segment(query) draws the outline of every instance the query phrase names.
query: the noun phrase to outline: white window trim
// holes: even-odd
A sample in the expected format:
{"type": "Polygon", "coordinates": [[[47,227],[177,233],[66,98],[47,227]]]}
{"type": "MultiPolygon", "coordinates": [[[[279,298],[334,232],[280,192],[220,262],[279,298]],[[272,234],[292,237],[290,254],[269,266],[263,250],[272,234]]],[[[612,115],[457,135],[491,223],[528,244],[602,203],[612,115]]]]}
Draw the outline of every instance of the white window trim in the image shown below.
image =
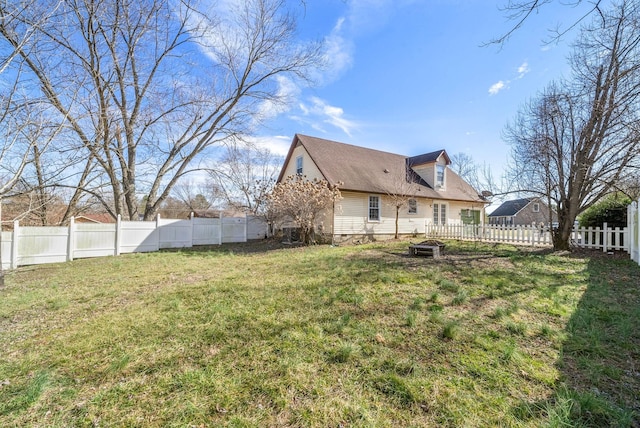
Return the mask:
{"type": "Polygon", "coordinates": [[[381,199],[379,195],[369,195],[367,199],[368,202],[367,207],[367,221],[370,222],[376,222],[374,223],[380,222],[381,218],[381,210],[382,208],[381,199]],[[371,203],[371,198],[373,197],[377,198],[378,202],[378,206],[374,209],[378,209],[378,218],[376,219],[372,219],[370,214],[371,208],[372,210],[371,203]]]}
{"type": "Polygon", "coordinates": [[[409,215],[417,215],[418,213],[418,203],[417,199],[413,198],[412,198],[407,201],[408,206],[407,213],[409,215]],[[414,201],[414,211],[412,211],[411,202],[412,201],[414,201]]]}
{"type": "Polygon", "coordinates": [[[303,175],[303,170],[304,172],[303,165],[303,156],[301,155],[296,157],[296,175],[303,175]],[[299,168],[298,166],[299,163],[299,168]]]}
{"type": "Polygon", "coordinates": [[[435,180],[436,188],[439,188],[444,189],[446,185],[446,165],[438,164],[436,164],[435,171],[435,180]],[[441,167],[442,169],[442,182],[441,184],[438,180],[438,171],[441,167]]]}
{"type": "Polygon", "coordinates": [[[447,225],[449,216],[449,204],[445,202],[434,202],[432,205],[432,220],[435,225],[447,225]],[[442,206],[446,207],[445,208],[445,214],[444,223],[442,220],[442,206]],[[438,208],[438,218],[436,223],[435,213],[435,209],[436,205],[438,208]]]}
{"type": "Polygon", "coordinates": [[[534,213],[539,213],[540,211],[540,203],[538,202],[534,202],[532,208],[534,213]]]}

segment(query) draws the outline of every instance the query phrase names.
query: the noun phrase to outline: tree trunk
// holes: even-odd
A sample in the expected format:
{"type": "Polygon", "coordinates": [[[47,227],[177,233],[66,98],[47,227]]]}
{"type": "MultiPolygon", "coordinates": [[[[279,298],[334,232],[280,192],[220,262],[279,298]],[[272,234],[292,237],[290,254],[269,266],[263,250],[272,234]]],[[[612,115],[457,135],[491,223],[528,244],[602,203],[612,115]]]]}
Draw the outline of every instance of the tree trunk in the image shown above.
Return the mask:
{"type": "Polygon", "coordinates": [[[398,239],[399,235],[399,211],[400,207],[396,205],[395,227],[395,234],[394,239],[398,239]]]}
{"type": "Polygon", "coordinates": [[[571,216],[566,216],[558,212],[558,227],[552,231],[552,237],[554,250],[559,251],[568,251],[571,249],[570,242],[574,219],[571,218],[571,216]]]}

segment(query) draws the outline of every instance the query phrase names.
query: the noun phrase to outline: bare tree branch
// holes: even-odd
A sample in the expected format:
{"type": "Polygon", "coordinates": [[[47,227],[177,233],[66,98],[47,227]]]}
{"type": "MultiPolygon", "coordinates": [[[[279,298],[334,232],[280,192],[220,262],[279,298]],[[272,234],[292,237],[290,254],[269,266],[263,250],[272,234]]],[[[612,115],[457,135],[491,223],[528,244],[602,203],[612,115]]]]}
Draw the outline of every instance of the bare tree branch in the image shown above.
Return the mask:
{"type": "MultiPolygon", "coordinates": [[[[484,44],[485,46],[490,45],[502,45],[508,41],[512,35],[522,28],[530,17],[535,13],[540,13],[541,9],[547,5],[552,3],[556,0],[508,0],[506,4],[501,9],[508,21],[514,22],[506,32],[484,44]]],[[[564,36],[594,14],[597,14],[601,19],[604,26],[604,16],[601,7],[602,0],[570,0],[566,1],[556,1],[567,7],[577,7],[585,3],[589,4],[585,12],[569,24],[564,27],[557,27],[553,30],[550,30],[550,38],[545,41],[546,44],[557,42],[564,36]]]]}

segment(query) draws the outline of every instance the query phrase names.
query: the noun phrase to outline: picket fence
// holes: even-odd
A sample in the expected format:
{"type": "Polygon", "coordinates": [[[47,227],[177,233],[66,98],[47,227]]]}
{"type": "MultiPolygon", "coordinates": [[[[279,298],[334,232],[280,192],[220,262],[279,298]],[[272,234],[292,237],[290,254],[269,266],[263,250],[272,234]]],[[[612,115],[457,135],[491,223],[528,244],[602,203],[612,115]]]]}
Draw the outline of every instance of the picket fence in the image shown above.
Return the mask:
{"type": "Polygon", "coordinates": [[[164,248],[186,248],[198,245],[218,245],[264,238],[267,233],[267,225],[262,219],[255,217],[191,218],[187,220],[163,219],[159,217],[154,221],[122,221],[119,216],[115,224],[98,224],[78,223],[72,218],[68,227],[22,227],[15,221],[13,232],[2,232],[1,246],[2,269],[10,269],[25,265],[65,262],[78,258],[116,256],[125,253],[157,251],[164,248]]]}
{"type": "MultiPolygon", "coordinates": [[[[427,237],[450,239],[473,240],[498,243],[511,243],[520,245],[543,246],[552,245],[551,233],[547,227],[543,228],[533,225],[506,226],[502,225],[435,225],[427,224],[425,228],[427,237]]],[[[628,228],[609,228],[605,222],[602,228],[574,228],[571,236],[572,244],[581,248],[600,249],[605,252],[612,250],[627,250],[628,246],[625,242],[625,237],[628,233],[628,228]]]]}
{"type": "MultiPolygon", "coordinates": [[[[441,225],[425,224],[425,236],[431,238],[474,240],[486,242],[507,243],[536,246],[552,246],[552,240],[549,228],[541,228],[535,225],[525,226],[475,225],[441,225]]],[[[605,223],[602,228],[574,228],[571,237],[571,243],[578,247],[599,250],[606,252],[614,250],[628,251],[631,259],[640,265],[640,225],[639,200],[629,205],[628,210],[628,223],[626,228],[611,228],[605,223]]]]}

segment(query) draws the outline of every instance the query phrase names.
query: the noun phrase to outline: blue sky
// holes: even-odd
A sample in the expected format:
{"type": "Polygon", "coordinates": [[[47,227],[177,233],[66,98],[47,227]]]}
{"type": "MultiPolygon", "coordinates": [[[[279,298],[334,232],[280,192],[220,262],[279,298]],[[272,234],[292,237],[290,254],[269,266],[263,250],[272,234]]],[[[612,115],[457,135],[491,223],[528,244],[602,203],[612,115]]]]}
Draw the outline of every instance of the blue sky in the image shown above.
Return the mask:
{"type": "Polygon", "coordinates": [[[300,22],[301,38],[323,39],[328,46],[327,68],[318,73],[315,87],[290,87],[292,102],[289,108],[267,122],[260,132],[260,140],[279,153],[285,153],[295,132],[407,155],[415,155],[443,148],[449,153],[466,152],[477,162],[490,164],[495,175],[500,177],[510,149],[501,138],[502,130],[520,106],[553,79],[568,73],[567,57],[571,36],[566,37],[561,44],[544,44],[549,29],[558,24],[569,23],[586,10],[553,3],[535,15],[502,47],[481,45],[507,31],[511,24],[499,9],[503,2],[487,0],[305,0],[305,10],[300,22]]]}

